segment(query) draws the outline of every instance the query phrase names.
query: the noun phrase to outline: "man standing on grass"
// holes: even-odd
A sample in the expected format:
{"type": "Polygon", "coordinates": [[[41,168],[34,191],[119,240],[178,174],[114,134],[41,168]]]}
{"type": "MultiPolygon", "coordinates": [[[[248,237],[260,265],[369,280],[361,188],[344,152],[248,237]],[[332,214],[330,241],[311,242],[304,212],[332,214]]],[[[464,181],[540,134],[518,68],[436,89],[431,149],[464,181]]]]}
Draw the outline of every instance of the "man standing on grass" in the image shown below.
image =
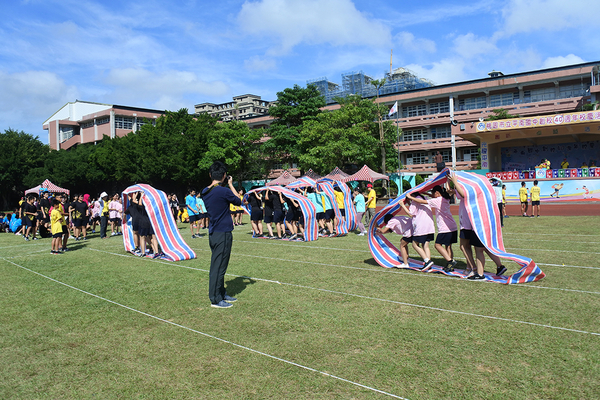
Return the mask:
{"type": "Polygon", "coordinates": [[[367,183],[368,197],[366,203],[366,225],[369,226],[371,219],[375,216],[376,204],[377,199],[376,198],[376,193],[374,189],[373,190],[373,185],[369,183],[368,185],[367,183]]]}
{"type": "Polygon", "coordinates": [[[229,308],[237,299],[226,294],[224,279],[228,265],[232,246],[232,238],[233,224],[230,214],[230,204],[241,206],[241,199],[236,195],[236,191],[232,184],[232,177],[226,175],[226,165],[219,161],[215,161],[209,169],[209,175],[212,181],[211,185],[201,191],[209,218],[209,244],[212,253],[209,277],[209,297],[212,307],[219,308],[229,308]],[[227,179],[229,189],[220,185],[227,179]]]}

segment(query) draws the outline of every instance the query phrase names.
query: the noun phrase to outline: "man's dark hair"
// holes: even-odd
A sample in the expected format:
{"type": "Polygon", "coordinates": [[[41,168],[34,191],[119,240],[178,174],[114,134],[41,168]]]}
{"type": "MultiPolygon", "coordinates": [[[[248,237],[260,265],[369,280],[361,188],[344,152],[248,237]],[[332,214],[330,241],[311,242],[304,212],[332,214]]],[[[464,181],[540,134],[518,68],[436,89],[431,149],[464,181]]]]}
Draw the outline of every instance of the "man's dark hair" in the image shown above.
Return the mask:
{"type": "Polygon", "coordinates": [[[53,199],[52,203],[54,207],[55,206],[60,205],[61,202],[57,199],[53,199]]]}
{"type": "Polygon", "coordinates": [[[209,171],[209,175],[212,180],[222,180],[225,176],[227,172],[227,169],[224,163],[220,161],[216,161],[210,166],[209,171]]]}
{"type": "Polygon", "coordinates": [[[386,214],[384,217],[384,223],[388,224],[387,223],[393,218],[393,215],[391,214],[386,214]]]}
{"type": "Polygon", "coordinates": [[[527,184],[524,182],[522,182],[521,185],[523,187],[527,184]]]}
{"type": "Polygon", "coordinates": [[[538,184],[538,180],[534,180],[534,185],[537,185],[538,184]]]}

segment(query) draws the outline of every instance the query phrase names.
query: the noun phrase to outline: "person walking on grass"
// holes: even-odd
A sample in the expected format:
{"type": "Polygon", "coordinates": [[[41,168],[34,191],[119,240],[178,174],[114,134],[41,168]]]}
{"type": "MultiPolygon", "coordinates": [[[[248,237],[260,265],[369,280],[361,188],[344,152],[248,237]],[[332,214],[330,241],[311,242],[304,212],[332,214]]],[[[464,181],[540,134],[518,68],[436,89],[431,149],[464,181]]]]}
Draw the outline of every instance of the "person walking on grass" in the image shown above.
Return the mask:
{"type": "Polygon", "coordinates": [[[521,183],[521,187],[519,190],[519,196],[521,204],[521,212],[524,217],[527,217],[528,201],[529,194],[529,190],[530,189],[526,188],[526,184],[527,183],[523,182],[521,183]]]}
{"type": "Polygon", "coordinates": [[[51,248],[51,254],[55,255],[57,254],[61,254],[61,248],[63,232],[63,225],[65,222],[62,214],[60,211],[60,201],[57,199],[53,199],[52,204],[53,208],[50,214],[50,225],[52,237],[51,248]]]}
{"type": "Polygon", "coordinates": [[[538,185],[538,180],[534,180],[534,185],[531,189],[531,197],[532,209],[532,213],[531,217],[539,217],[540,205],[540,193],[541,189],[538,185]]]}
{"type": "Polygon", "coordinates": [[[228,266],[232,245],[233,222],[230,215],[230,204],[240,207],[242,203],[232,183],[232,177],[227,175],[227,170],[224,163],[217,161],[209,167],[209,176],[212,181],[211,185],[203,189],[201,193],[209,216],[209,245],[212,251],[209,278],[209,296],[211,307],[224,309],[232,306],[237,299],[228,295],[225,288],[224,279],[228,266]],[[229,188],[221,186],[227,180],[229,188]]]}

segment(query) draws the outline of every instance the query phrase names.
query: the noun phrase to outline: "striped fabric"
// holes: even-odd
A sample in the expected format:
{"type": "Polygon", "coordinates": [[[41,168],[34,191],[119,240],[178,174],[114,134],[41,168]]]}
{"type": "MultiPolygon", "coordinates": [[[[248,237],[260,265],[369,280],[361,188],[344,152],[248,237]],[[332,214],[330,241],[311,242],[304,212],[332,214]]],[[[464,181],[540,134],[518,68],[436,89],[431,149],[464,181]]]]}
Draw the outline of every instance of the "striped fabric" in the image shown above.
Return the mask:
{"type": "Polygon", "coordinates": [[[309,187],[316,187],[316,181],[308,176],[304,176],[299,178],[295,181],[285,186],[289,189],[295,189],[309,187]]]}
{"type": "MultiPolygon", "coordinates": [[[[498,209],[493,189],[487,179],[483,176],[461,171],[456,172],[458,184],[466,193],[465,204],[466,210],[472,225],[479,238],[489,251],[499,257],[513,261],[520,266],[520,270],[509,276],[497,276],[491,273],[485,273],[486,280],[504,284],[511,284],[531,282],[542,279],[545,275],[537,265],[529,258],[506,252],[504,247],[498,209]]],[[[368,231],[368,239],[370,251],[377,262],[382,266],[388,268],[398,267],[400,263],[398,259],[399,251],[384,235],[376,233],[376,228],[384,225],[384,216],[389,213],[396,215],[401,211],[400,201],[404,200],[406,194],[402,194],[379,211],[371,221],[368,231]]],[[[436,178],[424,182],[409,191],[428,191],[436,185],[442,185],[447,181],[450,171],[446,168],[436,178]]],[[[439,266],[434,266],[430,271],[458,277],[465,277],[458,271],[446,273],[439,266]]],[[[424,263],[410,259],[409,269],[420,269],[424,263]]]]}
{"type": "MultiPolygon", "coordinates": [[[[342,215],[337,203],[334,192],[334,184],[346,185],[341,182],[337,182],[329,179],[324,178],[316,183],[319,191],[323,192],[325,196],[329,198],[332,204],[335,213],[336,221],[335,232],[335,236],[342,236],[347,235],[349,231],[348,228],[349,225],[342,215]]],[[[356,223],[356,215],[354,218],[354,223],[356,223]]]]}
{"type": "MultiPolygon", "coordinates": [[[[168,200],[165,193],[146,184],[137,184],[129,187],[122,192],[123,207],[124,211],[129,205],[128,193],[143,192],[143,203],[149,216],[152,227],[162,251],[165,255],[165,259],[173,261],[178,261],[196,258],[196,254],[187,244],[183,239],[180,233],[176,222],[171,212],[168,200]]],[[[125,250],[129,252],[134,249],[133,233],[130,216],[125,213],[122,223],[122,228],[125,250]]]]}
{"type": "MultiPolygon", "coordinates": [[[[300,206],[304,219],[304,241],[314,241],[318,239],[318,231],[316,217],[316,211],[315,207],[310,200],[304,196],[296,192],[281,186],[272,186],[268,187],[263,187],[251,190],[244,195],[243,199],[243,203],[247,201],[249,193],[257,192],[261,193],[267,190],[274,192],[280,192],[285,196],[294,199],[300,206]]],[[[243,204],[245,211],[250,215],[250,210],[248,205],[243,204]]]]}

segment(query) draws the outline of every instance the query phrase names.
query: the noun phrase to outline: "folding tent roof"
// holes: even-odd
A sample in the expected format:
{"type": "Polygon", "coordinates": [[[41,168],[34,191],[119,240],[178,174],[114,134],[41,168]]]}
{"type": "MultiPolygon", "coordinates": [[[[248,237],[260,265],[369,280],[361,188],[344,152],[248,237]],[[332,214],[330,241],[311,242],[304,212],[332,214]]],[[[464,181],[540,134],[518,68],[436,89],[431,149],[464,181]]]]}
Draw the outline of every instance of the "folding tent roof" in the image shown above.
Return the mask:
{"type": "Polygon", "coordinates": [[[58,193],[56,192],[65,193],[69,196],[70,192],[68,189],[62,188],[54,184],[50,181],[47,178],[43,183],[33,188],[31,188],[25,191],[25,194],[33,193],[37,193],[39,194],[40,189],[47,189],[49,192],[58,193]]]}
{"type": "Polygon", "coordinates": [[[349,175],[340,170],[337,166],[328,174],[322,178],[326,178],[337,181],[344,181],[344,178],[347,178],[349,175]]]}
{"type": "Polygon", "coordinates": [[[276,186],[274,185],[284,186],[297,180],[296,179],[288,170],[285,170],[279,177],[267,183],[266,186],[276,186]]]}
{"type": "Polygon", "coordinates": [[[343,182],[358,181],[366,181],[373,182],[380,179],[389,180],[389,176],[375,172],[366,165],[364,165],[359,171],[352,175],[342,179],[343,182]]]}

